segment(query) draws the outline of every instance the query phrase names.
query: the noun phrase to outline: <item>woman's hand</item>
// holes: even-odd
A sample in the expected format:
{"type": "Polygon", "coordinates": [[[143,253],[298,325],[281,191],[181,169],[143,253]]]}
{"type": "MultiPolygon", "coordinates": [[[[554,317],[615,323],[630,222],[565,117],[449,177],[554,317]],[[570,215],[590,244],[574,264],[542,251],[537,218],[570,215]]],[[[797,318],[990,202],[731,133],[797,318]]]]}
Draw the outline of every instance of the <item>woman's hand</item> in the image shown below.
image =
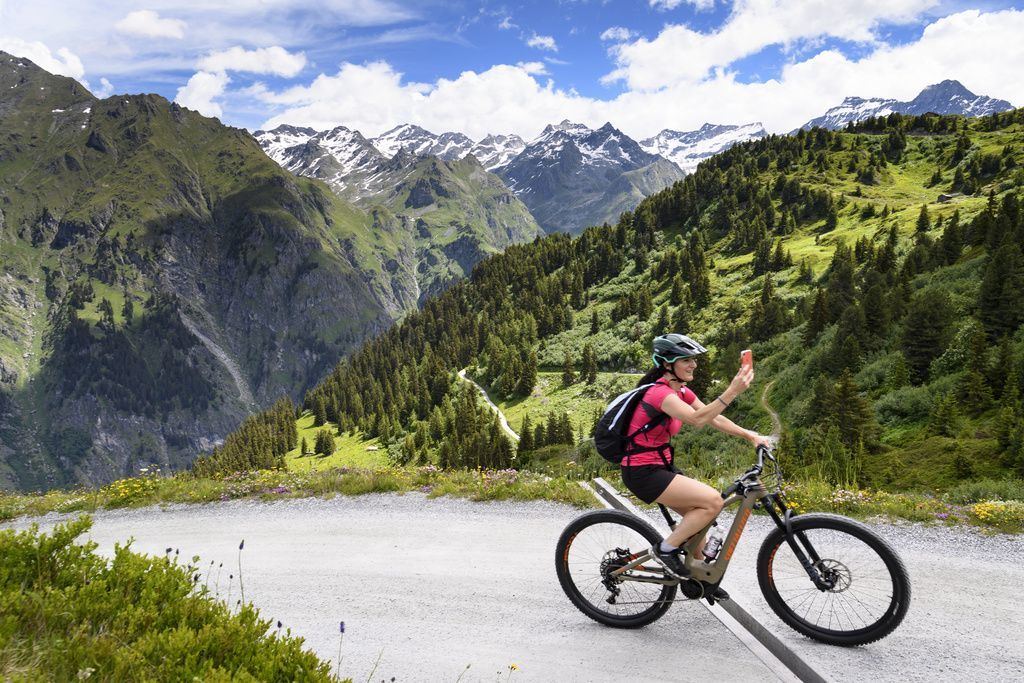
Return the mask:
{"type": "Polygon", "coordinates": [[[776,439],[769,435],[763,435],[751,431],[748,435],[748,439],[755,448],[762,446],[770,450],[774,448],[776,439]]]}
{"type": "Polygon", "coordinates": [[[729,403],[737,396],[745,391],[752,383],[754,376],[754,372],[752,367],[742,366],[731,382],[725,393],[730,394],[729,403]]]}

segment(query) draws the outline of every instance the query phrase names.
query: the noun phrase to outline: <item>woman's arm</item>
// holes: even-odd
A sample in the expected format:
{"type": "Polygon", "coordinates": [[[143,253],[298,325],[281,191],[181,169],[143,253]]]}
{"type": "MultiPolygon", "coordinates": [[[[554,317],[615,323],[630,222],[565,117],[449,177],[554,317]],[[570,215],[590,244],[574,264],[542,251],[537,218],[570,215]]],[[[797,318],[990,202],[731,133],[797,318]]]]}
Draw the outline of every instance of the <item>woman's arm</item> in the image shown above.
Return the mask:
{"type": "Polygon", "coordinates": [[[753,379],[754,374],[752,368],[742,367],[727,389],[718,398],[705,405],[696,398],[693,404],[687,404],[675,394],[670,395],[665,398],[661,406],[662,411],[688,425],[699,428],[714,422],[735,398],[749,387],[753,379]]]}

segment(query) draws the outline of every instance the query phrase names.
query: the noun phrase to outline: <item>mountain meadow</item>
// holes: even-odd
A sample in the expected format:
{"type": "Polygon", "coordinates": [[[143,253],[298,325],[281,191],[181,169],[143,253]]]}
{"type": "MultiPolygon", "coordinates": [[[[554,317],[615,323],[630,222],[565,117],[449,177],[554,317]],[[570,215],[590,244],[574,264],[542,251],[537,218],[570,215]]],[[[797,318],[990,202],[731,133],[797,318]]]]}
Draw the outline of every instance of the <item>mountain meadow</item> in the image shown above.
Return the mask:
{"type": "MultiPolygon", "coordinates": [[[[608,398],[630,386],[648,366],[651,337],[667,330],[688,332],[710,348],[692,387],[710,401],[737,371],[739,349],[753,347],[758,380],[726,413],[732,420],[765,433],[773,430],[770,411],[777,412],[782,424],[778,451],[798,505],[1021,530],[1024,463],[1024,305],[1021,194],[1024,187],[1024,109],[980,118],[889,115],[831,131],[820,128],[743,143],[700,164],[696,172],[622,214],[617,222],[589,228],[576,237],[555,233],[484,259],[470,275],[347,356],[297,406],[287,399],[248,419],[220,445],[177,476],[132,478],[95,492],[6,497],[6,513],[182,500],[413,489],[478,497],[551,497],[585,505],[574,479],[616,475],[585,441],[608,398]],[[521,438],[511,440],[472,387],[455,376],[463,369],[487,390],[521,438]]],[[[679,465],[696,476],[718,484],[750,463],[748,446],[716,432],[684,429],[674,441],[679,465]]]]}

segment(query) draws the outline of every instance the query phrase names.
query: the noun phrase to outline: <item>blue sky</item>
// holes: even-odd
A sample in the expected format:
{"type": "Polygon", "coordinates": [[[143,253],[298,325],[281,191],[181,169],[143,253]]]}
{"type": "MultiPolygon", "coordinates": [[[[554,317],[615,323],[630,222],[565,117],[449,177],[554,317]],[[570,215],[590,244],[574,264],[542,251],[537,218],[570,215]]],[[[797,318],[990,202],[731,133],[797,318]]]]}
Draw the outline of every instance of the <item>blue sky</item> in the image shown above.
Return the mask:
{"type": "Polygon", "coordinates": [[[763,123],[771,132],[787,132],[850,95],[910,98],[928,84],[954,77],[976,92],[1024,104],[1024,9],[1018,1],[862,0],[857,2],[814,0],[556,0],[541,2],[361,0],[229,0],[125,1],[0,0],[0,49],[31,59],[48,70],[77,78],[99,96],[152,91],[233,125],[254,129],[284,122],[324,129],[341,124],[373,136],[401,123],[416,123],[436,132],[458,130],[478,139],[489,132],[535,136],[545,124],[566,118],[597,126],[609,121],[637,138],[664,129],[693,130],[703,123],[763,123]]]}

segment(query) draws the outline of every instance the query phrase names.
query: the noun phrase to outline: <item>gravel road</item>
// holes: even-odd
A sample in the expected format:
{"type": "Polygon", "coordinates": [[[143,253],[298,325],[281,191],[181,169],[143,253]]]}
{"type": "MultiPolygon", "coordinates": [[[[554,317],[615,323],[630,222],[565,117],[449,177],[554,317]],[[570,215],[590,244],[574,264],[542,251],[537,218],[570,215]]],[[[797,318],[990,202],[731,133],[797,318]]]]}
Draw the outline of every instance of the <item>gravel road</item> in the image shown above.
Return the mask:
{"type": "MultiPolygon", "coordinates": [[[[237,574],[238,543],[245,538],[242,562],[246,594],[268,619],[280,620],[328,662],[338,659],[339,621],[345,621],[342,670],[356,680],[411,681],[506,681],[510,663],[518,666],[511,680],[546,681],[591,681],[626,676],[655,681],[694,681],[721,674],[735,680],[776,680],[772,673],[701,606],[680,602],[657,623],[634,632],[601,627],[573,609],[554,576],[553,546],[563,526],[580,511],[553,503],[479,503],[409,494],[290,500],[271,503],[248,501],[96,513],[92,537],[104,553],[133,536],[135,550],[162,556],[166,547],[178,548],[183,558],[201,555],[201,566],[224,562],[218,593],[227,598],[229,571],[237,574]]],[[[791,631],[769,610],[757,588],[753,560],[770,521],[752,517],[724,584],[743,606],[829,681],[1024,680],[1024,615],[1017,606],[1017,590],[1024,582],[1024,539],[917,525],[872,525],[902,554],[911,576],[914,597],[906,621],[892,636],[870,646],[848,649],[820,645],[791,631]]],[[[51,515],[35,520],[47,528],[65,516],[51,515]]],[[[24,529],[31,519],[3,525],[24,529]]],[[[663,528],[654,509],[650,517],[656,528],[663,528]]],[[[231,588],[233,602],[238,596],[237,578],[231,588]]]]}
{"type": "MultiPolygon", "coordinates": [[[[239,541],[246,539],[241,562],[246,595],[268,619],[280,620],[326,661],[338,660],[340,620],[345,622],[342,672],[357,681],[376,681],[497,681],[566,681],[590,681],[626,677],[658,681],[697,680],[705,671],[726,670],[743,679],[778,679],[706,610],[694,604],[678,604],[653,627],[630,632],[600,626],[577,611],[563,594],[554,573],[554,544],[563,527],[581,512],[569,506],[546,503],[477,503],[451,498],[427,499],[423,494],[376,495],[267,502],[246,501],[96,513],[91,537],[104,553],[133,536],[135,550],[162,557],[167,546],[179,549],[182,559],[201,555],[200,566],[224,562],[218,593],[227,598],[229,571],[236,573],[239,541]]],[[[52,515],[36,520],[47,528],[63,517],[52,515]]],[[[232,602],[240,596],[236,577],[231,590],[232,602]]],[[[19,520],[4,526],[26,527],[30,520],[19,520]]]]}

